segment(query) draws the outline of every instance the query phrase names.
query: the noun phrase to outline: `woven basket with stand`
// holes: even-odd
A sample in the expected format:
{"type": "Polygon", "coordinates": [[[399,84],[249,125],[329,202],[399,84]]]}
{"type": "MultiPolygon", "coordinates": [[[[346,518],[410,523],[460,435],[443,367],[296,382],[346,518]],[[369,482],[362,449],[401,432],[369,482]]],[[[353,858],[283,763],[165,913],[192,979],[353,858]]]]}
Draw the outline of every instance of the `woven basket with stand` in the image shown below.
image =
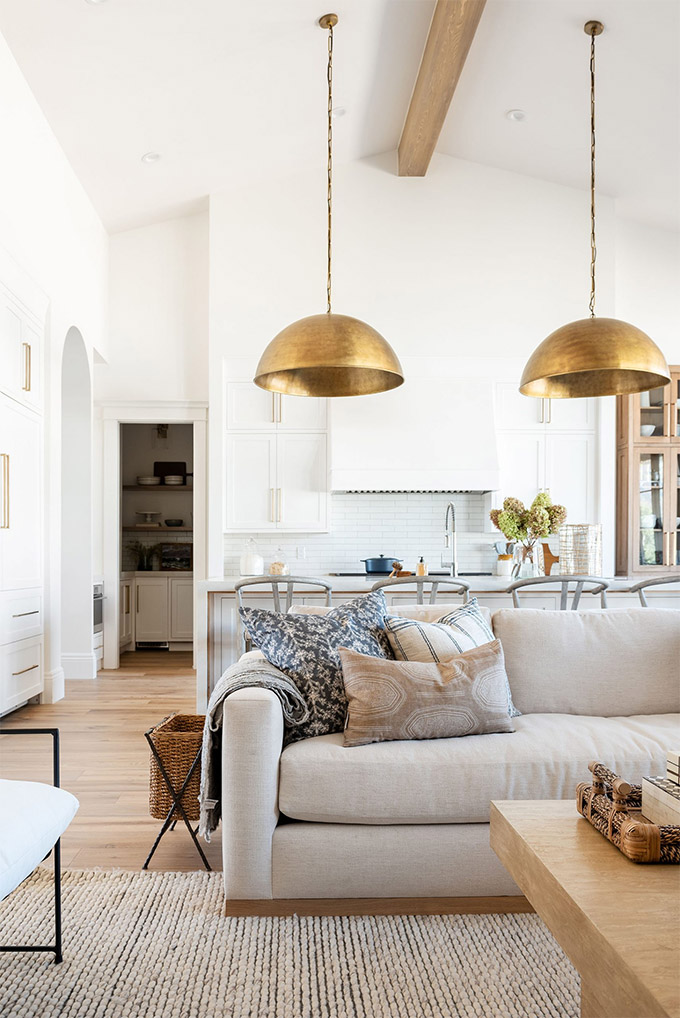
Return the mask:
{"type": "MultiPolygon", "coordinates": [[[[152,742],[174,787],[180,790],[201,747],[205,715],[194,715],[174,714],[165,718],[147,734],[152,742]]],[[[152,754],[150,764],[150,781],[149,810],[151,817],[165,820],[173,804],[173,799],[157,761],[152,754]]],[[[182,797],[182,805],[190,821],[197,821],[199,817],[200,766],[197,766],[182,797]]]]}
{"type": "Polygon", "coordinates": [[[629,859],[638,863],[680,863],[680,825],[658,826],[646,820],[641,813],[642,790],[640,785],[631,785],[599,763],[591,762],[588,767],[593,776],[593,784],[579,783],[576,792],[578,810],[598,832],[614,845],[629,859]]]}

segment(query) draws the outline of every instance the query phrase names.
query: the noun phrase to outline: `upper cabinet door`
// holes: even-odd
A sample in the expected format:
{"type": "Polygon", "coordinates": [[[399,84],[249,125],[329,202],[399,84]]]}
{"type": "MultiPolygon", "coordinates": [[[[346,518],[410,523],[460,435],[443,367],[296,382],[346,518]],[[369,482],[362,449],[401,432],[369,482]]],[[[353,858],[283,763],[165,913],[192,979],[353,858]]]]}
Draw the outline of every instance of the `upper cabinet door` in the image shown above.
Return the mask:
{"type": "Polygon", "coordinates": [[[252,433],[235,433],[228,436],[226,447],[226,478],[227,482],[226,501],[226,531],[258,532],[276,529],[277,511],[276,452],[277,434],[252,433]]]}
{"type": "Polygon", "coordinates": [[[3,292],[0,305],[0,390],[12,398],[38,411],[42,405],[41,386],[41,335],[33,320],[3,292]]]}
{"type": "Polygon", "coordinates": [[[537,429],[542,430],[545,423],[545,408],[546,400],[524,396],[519,391],[517,384],[501,382],[496,384],[495,388],[496,408],[496,425],[499,430],[512,429],[519,429],[526,430],[537,429]]]}
{"type": "Polygon", "coordinates": [[[554,503],[561,504],[567,508],[567,523],[573,524],[596,523],[595,472],[595,436],[591,434],[563,433],[549,433],[546,437],[545,487],[554,503]]]}
{"type": "Polygon", "coordinates": [[[229,382],[227,386],[227,429],[232,430],[273,430],[276,426],[279,395],[262,389],[251,382],[229,382]]]}
{"type": "Polygon", "coordinates": [[[578,398],[576,399],[546,399],[544,409],[545,422],[548,428],[574,431],[578,430],[591,431],[595,429],[596,401],[592,398],[578,398]]]}
{"type": "Polygon", "coordinates": [[[0,589],[6,590],[37,587],[42,585],[41,454],[41,423],[39,418],[25,408],[4,397],[0,397],[0,589]]]}
{"type": "Polygon", "coordinates": [[[322,531],[328,529],[328,513],[326,435],[317,433],[291,433],[277,436],[276,518],[279,529],[302,531],[322,531]]]}
{"type": "Polygon", "coordinates": [[[279,395],[277,422],[279,430],[325,430],[327,423],[327,400],[320,398],[279,395]]]}
{"type": "MultiPolygon", "coordinates": [[[[673,433],[674,420],[672,411],[673,391],[673,381],[668,385],[643,392],[632,397],[633,415],[633,440],[636,444],[640,443],[654,445],[661,443],[667,444],[673,433]]],[[[675,398],[678,399],[678,385],[676,380],[675,389],[675,398]]],[[[678,413],[676,408],[675,414],[676,418],[678,413]]]]}
{"type": "Polygon", "coordinates": [[[500,508],[502,500],[510,496],[518,498],[527,506],[531,504],[536,495],[545,488],[545,434],[529,432],[499,433],[498,438],[500,470],[500,488],[493,506],[500,508]]]}
{"type": "Polygon", "coordinates": [[[669,404],[670,430],[670,438],[675,439],[680,438],[680,368],[671,368],[671,378],[669,404]]]}

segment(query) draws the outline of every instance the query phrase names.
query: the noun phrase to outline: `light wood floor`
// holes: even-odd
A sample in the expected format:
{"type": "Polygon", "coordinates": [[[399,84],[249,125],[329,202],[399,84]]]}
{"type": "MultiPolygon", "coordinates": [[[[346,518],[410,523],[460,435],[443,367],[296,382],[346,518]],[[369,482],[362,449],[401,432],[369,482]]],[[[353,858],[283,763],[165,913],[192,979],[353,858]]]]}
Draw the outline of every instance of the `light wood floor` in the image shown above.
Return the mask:
{"type": "MultiPolygon", "coordinates": [[[[143,733],[171,712],[195,713],[195,673],[191,667],[191,654],[180,652],[143,651],[121,655],[121,667],[115,671],[102,671],[96,680],[66,682],[66,698],[54,705],[26,706],[2,719],[2,727],[59,727],[61,735],[61,784],[80,800],[80,809],[62,840],[63,867],[140,869],[162,823],[148,816],[149,749],[143,733]]],[[[51,738],[44,736],[0,737],[0,773],[1,777],[51,782],[51,738]]],[[[150,865],[150,869],[184,871],[202,869],[202,863],[183,824],[178,824],[174,832],[166,833],[150,865]]],[[[213,869],[221,869],[220,839],[218,831],[210,845],[201,844],[213,869]]]]}

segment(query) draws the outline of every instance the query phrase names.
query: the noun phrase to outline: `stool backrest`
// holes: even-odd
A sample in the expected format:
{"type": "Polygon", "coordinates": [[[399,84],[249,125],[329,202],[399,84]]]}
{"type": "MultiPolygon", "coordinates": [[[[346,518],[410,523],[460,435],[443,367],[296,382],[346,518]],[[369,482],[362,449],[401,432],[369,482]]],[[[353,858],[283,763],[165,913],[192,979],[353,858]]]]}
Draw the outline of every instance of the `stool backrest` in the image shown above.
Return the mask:
{"type": "Polygon", "coordinates": [[[283,576],[278,574],[246,578],[237,581],[234,586],[239,607],[244,607],[243,592],[248,589],[268,587],[274,602],[274,610],[279,613],[287,612],[294,602],[294,598],[310,594],[315,590],[324,592],[326,606],[331,606],[332,585],[321,579],[287,575],[283,576]]]}
{"type": "Polygon", "coordinates": [[[390,577],[380,580],[373,584],[371,590],[373,591],[387,587],[405,585],[416,586],[416,592],[417,604],[421,605],[425,603],[424,598],[427,587],[428,597],[428,604],[435,604],[441,587],[443,593],[453,593],[462,594],[464,604],[469,600],[469,584],[453,579],[426,576],[422,577],[416,576],[407,576],[405,577],[390,577]]]}
{"type": "Polygon", "coordinates": [[[518,590],[525,588],[550,584],[560,587],[560,610],[577,610],[579,606],[581,595],[585,593],[600,595],[601,607],[606,609],[608,606],[606,592],[610,584],[601,578],[582,575],[559,575],[551,576],[533,577],[515,580],[506,588],[506,593],[512,593],[513,607],[521,608],[518,590]],[[574,587],[572,601],[569,606],[568,602],[570,587],[574,587]]]}
{"type": "Polygon", "coordinates": [[[680,575],[668,575],[660,577],[656,577],[645,579],[630,587],[628,593],[637,593],[642,607],[649,607],[645,594],[646,588],[653,586],[675,583],[680,583],[680,575]]]}

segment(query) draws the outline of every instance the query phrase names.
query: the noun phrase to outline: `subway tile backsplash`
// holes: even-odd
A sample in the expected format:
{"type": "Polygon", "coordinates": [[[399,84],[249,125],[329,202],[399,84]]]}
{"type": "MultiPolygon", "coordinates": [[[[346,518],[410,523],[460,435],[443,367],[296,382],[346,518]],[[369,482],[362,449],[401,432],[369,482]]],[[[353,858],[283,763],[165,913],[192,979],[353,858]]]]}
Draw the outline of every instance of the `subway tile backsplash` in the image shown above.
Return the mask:
{"type": "Polygon", "coordinates": [[[441,569],[441,555],[444,548],[444,522],[447,503],[453,501],[456,508],[457,537],[459,570],[469,572],[490,572],[497,557],[493,549],[494,533],[485,532],[485,496],[477,493],[337,493],[330,496],[330,533],[255,533],[249,535],[224,535],[224,575],[238,574],[240,554],[247,536],[254,536],[267,568],[281,550],[292,572],[301,575],[325,574],[332,572],[359,572],[364,568],[361,559],[382,554],[399,557],[405,568],[413,571],[421,554],[431,570],[441,569]]]}

